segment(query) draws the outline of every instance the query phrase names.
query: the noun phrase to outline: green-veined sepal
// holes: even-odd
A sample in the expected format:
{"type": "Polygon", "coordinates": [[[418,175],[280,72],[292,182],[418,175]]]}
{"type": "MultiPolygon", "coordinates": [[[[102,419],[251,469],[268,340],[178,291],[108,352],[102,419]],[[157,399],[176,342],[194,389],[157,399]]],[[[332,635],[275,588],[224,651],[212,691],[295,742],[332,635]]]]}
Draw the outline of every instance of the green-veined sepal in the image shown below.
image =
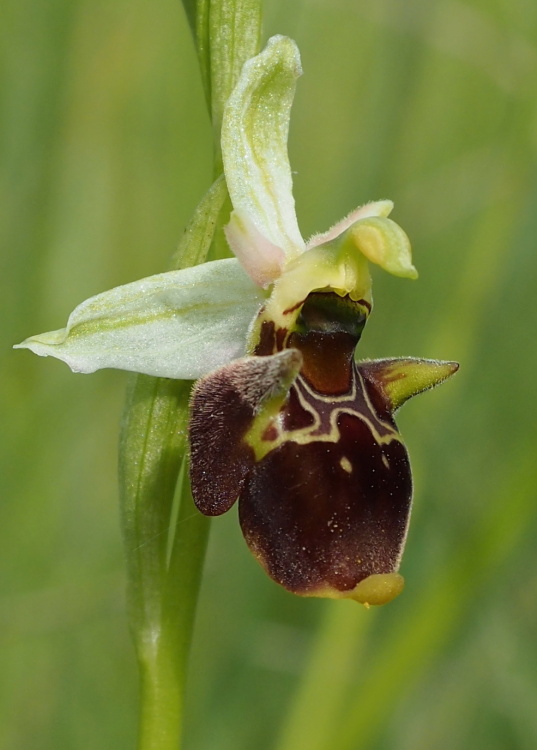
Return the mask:
{"type": "Polygon", "coordinates": [[[226,259],[153,276],[104,292],[81,303],[70,316],[66,328],[32,337],[19,344],[17,348],[27,348],[41,356],[53,356],[67,363],[73,371],[87,373],[104,368],[116,368],[157,376],[184,379],[195,379],[244,354],[247,331],[264,300],[264,293],[242,269],[236,259],[226,259]]]}
{"type": "Polygon", "coordinates": [[[294,96],[296,80],[301,73],[300,55],[295,42],[281,35],[270,39],[263,51],[244,65],[238,82],[226,105],[222,126],[222,153],[226,180],[236,216],[232,217],[228,237],[237,255],[242,261],[245,249],[250,257],[245,266],[249,268],[256,283],[267,283],[266,257],[257,257],[256,244],[261,234],[274,248],[279,248],[287,258],[292,258],[304,250],[304,243],[297,222],[292,191],[292,179],[287,150],[290,110],[294,96]],[[251,243],[234,243],[235,235],[242,236],[245,225],[244,216],[255,228],[251,243]],[[259,272],[255,267],[259,259],[259,272]]]}

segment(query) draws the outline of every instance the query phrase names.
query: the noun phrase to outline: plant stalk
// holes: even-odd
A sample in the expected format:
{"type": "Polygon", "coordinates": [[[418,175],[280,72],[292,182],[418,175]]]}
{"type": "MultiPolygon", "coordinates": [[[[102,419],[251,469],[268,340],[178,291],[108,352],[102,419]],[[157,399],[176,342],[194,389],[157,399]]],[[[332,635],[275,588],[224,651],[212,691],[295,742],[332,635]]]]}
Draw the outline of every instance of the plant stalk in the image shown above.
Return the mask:
{"type": "MultiPolygon", "coordinates": [[[[121,515],[127,562],[129,618],[140,669],[141,691],[139,750],[181,750],[188,659],[209,530],[209,519],[201,515],[194,506],[189,485],[186,452],[190,382],[138,375],[131,378],[120,438],[120,473],[121,515]]],[[[244,62],[258,51],[261,17],[261,0],[183,0],[194,37],[214,134],[214,167],[215,181],[197,208],[172,259],[171,268],[185,268],[226,253],[222,227],[229,217],[229,199],[222,169],[220,150],[220,128],[222,112],[244,62]]]]}

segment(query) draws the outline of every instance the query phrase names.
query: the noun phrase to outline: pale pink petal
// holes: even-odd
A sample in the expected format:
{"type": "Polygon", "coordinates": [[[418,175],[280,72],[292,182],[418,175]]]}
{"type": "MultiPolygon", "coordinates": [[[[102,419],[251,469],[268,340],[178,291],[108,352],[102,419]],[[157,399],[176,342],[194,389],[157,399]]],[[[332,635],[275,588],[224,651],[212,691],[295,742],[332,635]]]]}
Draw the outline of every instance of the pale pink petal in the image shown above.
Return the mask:
{"type": "Polygon", "coordinates": [[[353,224],[362,219],[372,217],[387,217],[393,209],[393,202],[389,200],[382,200],[368,203],[354,210],[325,233],[312,236],[307,242],[306,249],[308,249],[328,242],[334,239],[344,232],[353,224]]]}

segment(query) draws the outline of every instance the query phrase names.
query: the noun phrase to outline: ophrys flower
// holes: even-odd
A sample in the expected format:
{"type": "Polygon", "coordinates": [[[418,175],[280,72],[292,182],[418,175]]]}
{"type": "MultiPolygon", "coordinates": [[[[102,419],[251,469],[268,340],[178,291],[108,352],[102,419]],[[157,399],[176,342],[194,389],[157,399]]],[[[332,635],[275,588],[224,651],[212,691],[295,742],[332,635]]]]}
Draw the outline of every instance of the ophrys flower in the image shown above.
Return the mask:
{"type": "Polygon", "coordinates": [[[65,329],[30,338],[20,345],[44,356],[56,356],[81,373],[109,366],[165,377],[200,379],[193,390],[190,432],[192,490],[198,508],[207,515],[221,515],[239,499],[240,522],[248,545],[272,578],[290,590],[301,595],[346,598],[379,605],[393,598],[403,588],[398,569],[408,526],[412,489],[408,455],[391,415],[409,397],[444,380],[457,369],[456,363],[403,359],[356,363],[353,354],[372,307],[369,261],[398,276],[415,278],[407,236],[389,217],[391,201],[372,202],[355,211],[328,232],[305,243],[297,225],[287,151],[289,115],[301,61],[295,43],[284,37],[273,37],[263,52],[247,62],[225,110],[222,131],[222,150],[226,180],[234,209],[225,233],[236,258],[154,276],[95,296],[75,309],[65,329]]]}

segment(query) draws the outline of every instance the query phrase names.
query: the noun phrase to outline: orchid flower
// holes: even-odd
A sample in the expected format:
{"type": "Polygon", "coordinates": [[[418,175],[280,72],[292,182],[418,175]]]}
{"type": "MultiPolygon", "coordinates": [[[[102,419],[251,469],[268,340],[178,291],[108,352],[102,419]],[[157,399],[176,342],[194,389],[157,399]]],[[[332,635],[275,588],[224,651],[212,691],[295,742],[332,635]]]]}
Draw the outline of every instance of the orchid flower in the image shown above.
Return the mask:
{"type": "Polygon", "coordinates": [[[356,362],[353,355],[372,307],[370,262],[399,277],[416,278],[408,237],[388,216],[394,205],[387,199],[360,207],[327,232],[306,242],[300,233],[295,212],[287,144],[290,110],[301,66],[298,49],[292,40],[276,35],[263,51],[246,63],[225,109],[221,134],[225,175],[233,209],[225,234],[235,257],[146,278],[95,296],[76,307],[64,329],[29,338],[18,346],[64,360],[76,373],[111,367],[170,378],[197,379],[191,401],[190,440],[192,492],[199,511],[210,516],[224,513],[239,499],[239,519],[248,546],[270,576],[287,589],[299,595],[354,599],[365,604],[383,604],[399,594],[404,583],[398,571],[410,514],[412,485],[408,455],[392,415],[408,398],[443,381],[457,370],[457,363],[417,359],[396,359],[356,362]]]}

